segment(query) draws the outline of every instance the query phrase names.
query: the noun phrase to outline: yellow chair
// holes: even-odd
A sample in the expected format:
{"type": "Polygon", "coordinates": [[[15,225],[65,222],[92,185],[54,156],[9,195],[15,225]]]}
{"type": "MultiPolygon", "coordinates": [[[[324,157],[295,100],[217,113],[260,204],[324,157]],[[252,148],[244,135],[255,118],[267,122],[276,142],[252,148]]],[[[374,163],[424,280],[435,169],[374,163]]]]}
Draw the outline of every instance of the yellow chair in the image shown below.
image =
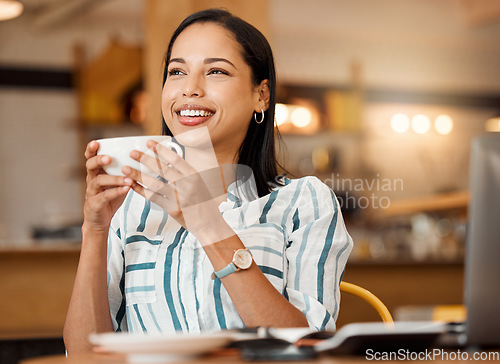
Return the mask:
{"type": "Polygon", "coordinates": [[[360,298],[364,300],[368,303],[377,311],[381,318],[384,323],[390,326],[394,325],[393,319],[389,311],[379,298],[369,291],[361,287],[354,284],[342,281],[340,284],[340,291],[351,294],[360,298]]]}

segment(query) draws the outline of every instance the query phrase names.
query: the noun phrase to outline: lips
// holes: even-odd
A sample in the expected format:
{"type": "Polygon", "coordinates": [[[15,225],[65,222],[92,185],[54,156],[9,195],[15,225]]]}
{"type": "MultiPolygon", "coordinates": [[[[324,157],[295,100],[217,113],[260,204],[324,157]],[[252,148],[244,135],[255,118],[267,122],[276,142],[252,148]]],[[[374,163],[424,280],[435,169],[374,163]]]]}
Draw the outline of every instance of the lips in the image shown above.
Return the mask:
{"type": "Polygon", "coordinates": [[[215,114],[215,111],[203,106],[199,105],[193,105],[183,105],[176,109],[175,111],[178,117],[179,122],[183,125],[189,126],[193,126],[201,124],[206,121],[215,114]]]}

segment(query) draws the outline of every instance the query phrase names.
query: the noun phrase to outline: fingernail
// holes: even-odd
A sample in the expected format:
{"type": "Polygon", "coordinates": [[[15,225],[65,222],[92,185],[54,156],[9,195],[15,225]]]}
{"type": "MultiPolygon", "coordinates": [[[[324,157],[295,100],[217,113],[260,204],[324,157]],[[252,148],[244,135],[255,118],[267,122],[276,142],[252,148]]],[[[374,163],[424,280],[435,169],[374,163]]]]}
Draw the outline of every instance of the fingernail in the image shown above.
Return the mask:
{"type": "Polygon", "coordinates": [[[134,150],[130,153],[131,158],[138,158],[139,156],[139,152],[138,152],[134,150]]]}
{"type": "Polygon", "coordinates": [[[133,180],[129,178],[125,178],[124,181],[126,184],[131,185],[133,184],[133,180]]]}
{"type": "Polygon", "coordinates": [[[103,163],[107,163],[106,164],[111,162],[111,158],[108,156],[103,156],[102,161],[103,163]]]}
{"type": "Polygon", "coordinates": [[[131,171],[130,167],[126,166],[122,168],[122,172],[127,175],[131,173],[131,171]]]}

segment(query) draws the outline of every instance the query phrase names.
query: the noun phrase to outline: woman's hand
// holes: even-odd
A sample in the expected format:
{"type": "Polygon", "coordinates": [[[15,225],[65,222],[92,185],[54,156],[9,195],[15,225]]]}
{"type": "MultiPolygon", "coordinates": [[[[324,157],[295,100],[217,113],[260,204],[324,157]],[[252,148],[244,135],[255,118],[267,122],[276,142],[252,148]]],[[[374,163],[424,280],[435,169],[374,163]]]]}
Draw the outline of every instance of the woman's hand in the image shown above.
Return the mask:
{"type": "Polygon", "coordinates": [[[103,232],[107,233],[113,216],[123,201],[127,193],[135,182],[132,179],[121,176],[113,176],[106,174],[103,167],[111,162],[110,156],[96,155],[99,148],[99,143],[95,141],[91,141],[87,146],[85,153],[87,174],[86,181],[87,184],[84,207],[84,228],[94,231],[103,232]]]}
{"type": "Polygon", "coordinates": [[[137,151],[133,151],[130,156],[145,166],[144,171],[139,171],[129,167],[123,167],[124,174],[140,183],[135,183],[132,187],[135,191],[163,208],[167,213],[199,239],[202,243],[207,244],[227,237],[235,233],[227,227],[218,209],[219,204],[226,199],[226,193],[222,173],[219,167],[198,171],[182,158],[168,148],[152,140],[148,142],[148,147],[154,152],[155,156],[137,151]],[[217,237],[210,233],[218,229],[217,237]]]}

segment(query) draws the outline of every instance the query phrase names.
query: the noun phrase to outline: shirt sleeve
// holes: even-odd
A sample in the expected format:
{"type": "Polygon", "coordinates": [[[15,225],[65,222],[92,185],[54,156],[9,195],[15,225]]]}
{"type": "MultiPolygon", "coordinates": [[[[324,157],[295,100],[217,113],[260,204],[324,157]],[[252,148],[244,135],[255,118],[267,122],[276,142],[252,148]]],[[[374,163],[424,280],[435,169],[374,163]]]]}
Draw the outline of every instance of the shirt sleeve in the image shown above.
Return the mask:
{"type": "Polygon", "coordinates": [[[290,302],[304,314],[309,324],[310,328],[318,330],[335,330],[335,321],[338,315],[340,300],[339,286],[344,269],[353,244],[351,238],[346,230],[337,199],[333,191],[315,177],[310,177],[302,186],[296,210],[293,215],[292,230],[289,234],[286,255],[288,262],[288,269],[285,295],[290,302]]]}
{"type": "Polygon", "coordinates": [[[120,229],[117,225],[116,214],[108,233],[107,260],[107,280],[108,298],[112,322],[115,332],[128,331],[126,316],[125,287],[125,272],[124,265],[125,265],[123,244],[120,229]]]}

